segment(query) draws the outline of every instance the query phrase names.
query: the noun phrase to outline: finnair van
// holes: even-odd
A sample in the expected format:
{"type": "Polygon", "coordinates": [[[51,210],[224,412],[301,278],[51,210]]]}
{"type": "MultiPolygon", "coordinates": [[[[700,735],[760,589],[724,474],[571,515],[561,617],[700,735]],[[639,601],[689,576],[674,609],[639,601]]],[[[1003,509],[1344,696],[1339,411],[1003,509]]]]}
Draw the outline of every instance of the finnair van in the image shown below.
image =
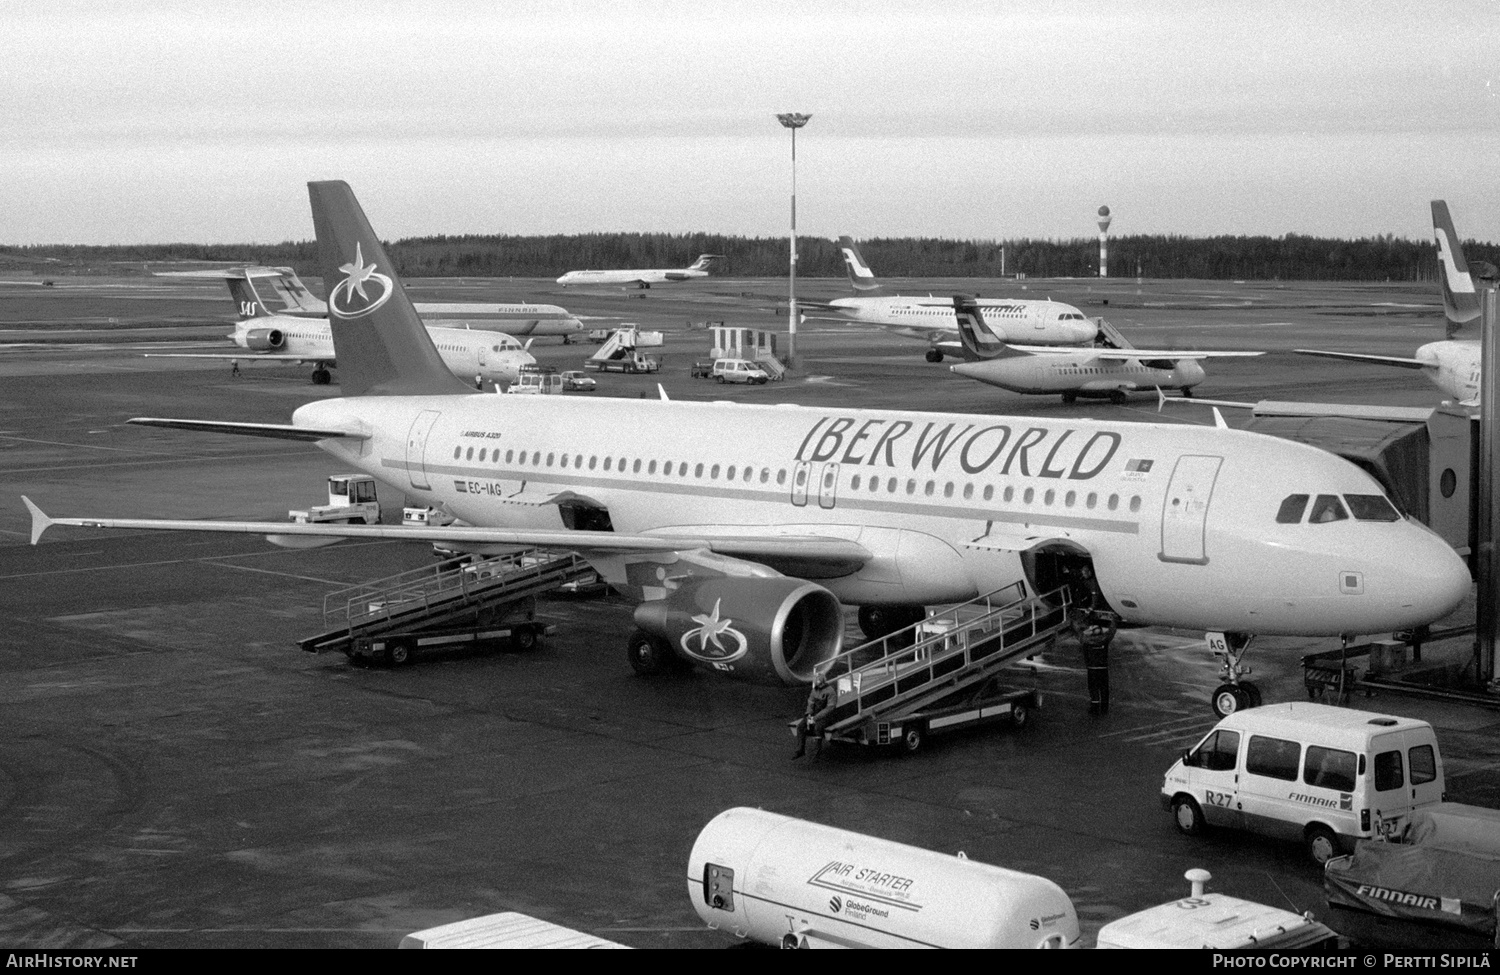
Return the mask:
{"type": "Polygon", "coordinates": [[[1303,843],[1312,859],[1320,865],[1341,852],[1352,851],[1356,839],[1399,834],[1413,809],[1442,801],[1444,792],[1443,766],[1433,730],[1427,722],[1317,704],[1287,703],[1247,709],[1227,716],[1166,773],[1161,799],[1181,832],[1194,836],[1210,826],[1244,829],[1303,843]]]}

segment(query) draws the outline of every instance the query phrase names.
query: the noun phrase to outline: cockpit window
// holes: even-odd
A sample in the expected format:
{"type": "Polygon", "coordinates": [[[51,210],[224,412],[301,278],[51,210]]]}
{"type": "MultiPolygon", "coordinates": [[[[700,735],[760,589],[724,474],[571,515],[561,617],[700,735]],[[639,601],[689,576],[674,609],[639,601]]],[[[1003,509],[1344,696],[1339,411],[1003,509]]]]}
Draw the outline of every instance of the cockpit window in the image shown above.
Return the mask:
{"type": "Polygon", "coordinates": [[[1399,514],[1389,501],[1382,495],[1345,495],[1344,499],[1356,520],[1392,522],[1399,520],[1399,514]]]}
{"type": "Polygon", "coordinates": [[[1288,524],[1295,524],[1300,522],[1309,500],[1310,496],[1306,494],[1293,494],[1284,499],[1278,511],[1276,519],[1277,523],[1288,524]]]}
{"type": "Polygon", "coordinates": [[[1310,524],[1322,524],[1342,520],[1346,520],[1349,516],[1338,496],[1334,495],[1318,495],[1313,504],[1309,520],[1310,524]]]}

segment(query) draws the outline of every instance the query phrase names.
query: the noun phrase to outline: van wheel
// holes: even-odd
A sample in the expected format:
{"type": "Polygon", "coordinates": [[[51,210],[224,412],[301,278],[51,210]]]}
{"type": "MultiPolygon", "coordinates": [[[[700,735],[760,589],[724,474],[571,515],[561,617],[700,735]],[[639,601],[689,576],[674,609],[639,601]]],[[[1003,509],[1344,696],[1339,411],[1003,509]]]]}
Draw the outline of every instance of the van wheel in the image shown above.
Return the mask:
{"type": "Polygon", "coordinates": [[[1249,707],[1249,696],[1237,685],[1225,683],[1216,688],[1211,698],[1212,707],[1216,715],[1222,718],[1249,707]]]}
{"type": "Polygon", "coordinates": [[[1185,835],[1194,836],[1202,835],[1206,828],[1206,824],[1199,806],[1193,798],[1183,795],[1178,795],[1172,801],[1171,806],[1174,822],[1178,831],[1185,835]]]}
{"type": "Polygon", "coordinates": [[[1305,847],[1312,860],[1321,867],[1334,857],[1339,855],[1339,845],[1337,837],[1332,830],[1321,824],[1311,824],[1305,834],[1305,847]]]}

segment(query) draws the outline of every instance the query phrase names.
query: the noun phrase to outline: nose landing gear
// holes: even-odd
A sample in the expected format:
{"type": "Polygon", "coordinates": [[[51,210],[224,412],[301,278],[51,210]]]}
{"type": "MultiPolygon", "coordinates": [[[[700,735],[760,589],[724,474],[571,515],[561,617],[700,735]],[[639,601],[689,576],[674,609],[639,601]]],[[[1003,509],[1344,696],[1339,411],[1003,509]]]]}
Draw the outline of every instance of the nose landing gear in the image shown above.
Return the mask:
{"type": "Polygon", "coordinates": [[[1209,650],[1223,660],[1222,681],[1211,694],[1210,701],[1215,714],[1221,718],[1244,709],[1260,706],[1263,702],[1261,692],[1257,685],[1241,678],[1253,672],[1249,668],[1242,666],[1242,659],[1253,639],[1253,634],[1209,632],[1204,636],[1209,650]]]}

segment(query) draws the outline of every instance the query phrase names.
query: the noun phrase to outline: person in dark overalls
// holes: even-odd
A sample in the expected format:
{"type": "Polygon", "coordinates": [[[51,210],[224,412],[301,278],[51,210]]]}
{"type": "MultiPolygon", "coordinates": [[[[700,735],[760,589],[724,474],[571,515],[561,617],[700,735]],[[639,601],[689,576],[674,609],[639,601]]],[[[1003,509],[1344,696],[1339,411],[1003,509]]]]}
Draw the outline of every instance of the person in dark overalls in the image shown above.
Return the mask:
{"type": "Polygon", "coordinates": [[[1109,713],[1109,687],[1108,650],[1117,628],[1116,620],[1112,613],[1090,609],[1076,616],[1073,623],[1084,658],[1087,688],[1090,700],[1089,715],[1100,715],[1109,713]]]}

